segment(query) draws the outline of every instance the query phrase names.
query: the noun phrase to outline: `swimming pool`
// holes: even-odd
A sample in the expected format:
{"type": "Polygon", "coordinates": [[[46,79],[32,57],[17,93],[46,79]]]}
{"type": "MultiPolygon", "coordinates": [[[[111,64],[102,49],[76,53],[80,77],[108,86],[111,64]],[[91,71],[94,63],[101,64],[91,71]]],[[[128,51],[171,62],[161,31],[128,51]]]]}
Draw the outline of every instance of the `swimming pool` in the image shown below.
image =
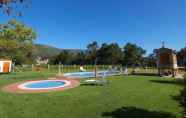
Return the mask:
{"type": "MultiPolygon", "coordinates": [[[[65,73],[64,75],[65,77],[80,78],[90,78],[95,77],[95,72],[75,72],[71,73],[65,73]]],[[[98,77],[109,76],[119,75],[121,73],[118,71],[98,71],[97,74],[98,77]]]]}
{"type": "Polygon", "coordinates": [[[25,81],[21,82],[13,83],[2,88],[3,91],[13,93],[44,93],[56,91],[62,91],[76,87],[80,85],[80,82],[78,80],[62,77],[54,77],[54,78],[47,80],[33,80],[25,81]]]}
{"type": "Polygon", "coordinates": [[[61,88],[67,86],[71,85],[70,84],[70,81],[64,80],[41,80],[37,81],[32,81],[26,82],[22,84],[21,83],[18,87],[19,89],[30,90],[38,90],[53,89],[61,88]]]}

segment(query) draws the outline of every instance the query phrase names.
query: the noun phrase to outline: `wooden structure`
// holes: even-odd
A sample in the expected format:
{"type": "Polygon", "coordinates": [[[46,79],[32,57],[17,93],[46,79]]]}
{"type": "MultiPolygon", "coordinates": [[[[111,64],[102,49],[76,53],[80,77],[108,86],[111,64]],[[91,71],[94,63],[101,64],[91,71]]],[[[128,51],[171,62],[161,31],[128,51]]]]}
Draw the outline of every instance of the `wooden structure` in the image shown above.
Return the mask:
{"type": "Polygon", "coordinates": [[[161,76],[165,75],[167,76],[172,75],[172,77],[175,77],[177,74],[178,70],[177,63],[177,59],[176,52],[174,50],[167,48],[166,49],[163,45],[162,48],[158,49],[156,49],[157,58],[157,62],[158,74],[161,76]]]}
{"type": "Polygon", "coordinates": [[[7,73],[11,72],[12,61],[10,60],[4,59],[0,59],[0,73],[7,73]]]}

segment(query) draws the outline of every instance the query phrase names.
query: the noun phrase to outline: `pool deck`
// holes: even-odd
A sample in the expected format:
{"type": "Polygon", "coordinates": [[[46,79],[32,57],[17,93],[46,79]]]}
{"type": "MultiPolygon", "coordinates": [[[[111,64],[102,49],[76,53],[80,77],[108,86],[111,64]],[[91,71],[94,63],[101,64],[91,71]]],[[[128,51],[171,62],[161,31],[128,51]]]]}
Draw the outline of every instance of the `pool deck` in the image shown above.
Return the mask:
{"type": "MultiPolygon", "coordinates": [[[[15,93],[44,93],[56,91],[62,91],[76,87],[80,85],[80,82],[78,80],[70,79],[72,78],[62,77],[55,77],[57,81],[58,80],[66,80],[70,82],[71,84],[68,86],[63,87],[59,88],[49,89],[43,90],[45,89],[37,90],[26,90],[18,88],[19,85],[24,83],[27,82],[36,81],[45,80],[47,79],[32,80],[24,81],[16,83],[11,84],[6,86],[2,88],[2,91],[6,92],[15,93]]],[[[53,80],[55,80],[54,78],[53,80]]]]}

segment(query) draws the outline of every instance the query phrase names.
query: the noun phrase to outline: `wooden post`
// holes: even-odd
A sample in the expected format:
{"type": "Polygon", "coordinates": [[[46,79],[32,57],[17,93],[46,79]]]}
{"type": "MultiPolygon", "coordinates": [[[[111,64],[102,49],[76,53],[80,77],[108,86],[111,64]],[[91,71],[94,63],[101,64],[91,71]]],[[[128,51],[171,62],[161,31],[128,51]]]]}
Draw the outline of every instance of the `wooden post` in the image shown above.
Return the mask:
{"type": "Polygon", "coordinates": [[[69,71],[70,66],[68,64],[67,66],[67,74],[69,71]]]}
{"type": "Polygon", "coordinates": [[[14,74],[15,70],[15,62],[13,62],[12,65],[12,71],[14,74]]]}
{"type": "Polygon", "coordinates": [[[63,63],[61,66],[61,73],[63,73],[64,72],[63,67],[63,63]]]}
{"type": "Polygon", "coordinates": [[[74,66],[74,70],[76,73],[76,68],[77,68],[75,64],[74,66]]]}
{"type": "Polygon", "coordinates": [[[146,74],[148,71],[147,70],[147,66],[145,66],[145,70],[146,74]]]}
{"type": "Polygon", "coordinates": [[[97,78],[97,57],[95,60],[95,78],[97,78]]]}
{"type": "Polygon", "coordinates": [[[172,77],[175,77],[177,75],[175,73],[175,69],[172,68],[172,77]]]}
{"type": "Polygon", "coordinates": [[[95,78],[97,78],[97,65],[95,65],[95,78]]]}
{"type": "Polygon", "coordinates": [[[161,76],[161,71],[159,67],[158,70],[158,75],[161,76]]]}
{"type": "Polygon", "coordinates": [[[48,70],[50,70],[50,64],[48,64],[48,70]]]}
{"type": "Polygon", "coordinates": [[[61,63],[59,63],[58,68],[58,75],[61,75],[61,63]]]}
{"type": "Polygon", "coordinates": [[[68,65],[65,65],[65,66],[66,71],[64,71],[68,73],[68,65]]]}
{"type": "Polygon", "coordinates": [[[32,71],[34,71],[34,64],[32,64],[31,69],[32,67],[32,71]]]}

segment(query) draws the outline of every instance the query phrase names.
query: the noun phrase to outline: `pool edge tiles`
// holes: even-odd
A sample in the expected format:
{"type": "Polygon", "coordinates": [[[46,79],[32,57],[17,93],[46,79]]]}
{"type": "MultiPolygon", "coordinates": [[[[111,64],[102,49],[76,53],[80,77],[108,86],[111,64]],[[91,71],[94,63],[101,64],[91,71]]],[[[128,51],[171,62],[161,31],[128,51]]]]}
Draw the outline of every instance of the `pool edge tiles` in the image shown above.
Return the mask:
{"type": "Polygon", "coordinates": [[[38,90],[34,89],[21,89],[18,87],[22,84],[29,82],[38,81],[42,81],[40,80],[33,80],[21,82],[11,84],[6,86],[1,89],[2,91],[12,93],[44,93],[56,91],[63,91],[69,89],[74,88],[80,85],[80,82],[77,80],[72,79],[64,77],[59,77],[54,80],[63,80],[71,82],[69,83],[71,84],[63,87],[48,89],[36,89],[38,90]]]}

